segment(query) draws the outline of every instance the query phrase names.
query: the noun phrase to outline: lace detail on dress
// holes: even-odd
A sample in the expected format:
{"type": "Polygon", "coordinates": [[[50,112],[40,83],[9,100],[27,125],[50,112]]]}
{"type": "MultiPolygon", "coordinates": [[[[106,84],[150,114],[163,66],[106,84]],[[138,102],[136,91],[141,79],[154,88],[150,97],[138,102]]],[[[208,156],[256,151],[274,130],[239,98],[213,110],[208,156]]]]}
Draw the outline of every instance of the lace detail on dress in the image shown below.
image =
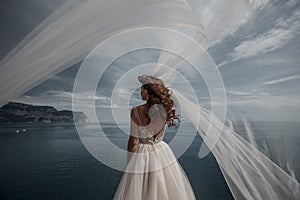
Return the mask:
{"type": "MultiPolygon", "coordinates": [[[[149,144],[153,145],[163,140],[164,135],[166,126],[164,124],[164,126],[159,132],[154,135],[151,134],[146,128],[142,126],[138,126],[138,133],[139,143],[144,144],[149,144]],[[161,136],[158,136],[159,135],[161,136]]],[[[141,119],[140,121],[138,113],[136,106],[134,109],[135,113],[138,118],[138,119],[141,124],[141,119]]]]}
{"type": "MultiPolygon", "coordinates": [[[[155,139],[152,135],[144,138],[144,137],[139,138],[139,142],[142,144],[149,144],[154,145],[154,144],[159,142],[163,140],[164,132],[166,130],[163,130],[163,132],[161,136],[159,137],[155,137],[155,139]]],[[[159,132],[158,134],[160,134],[159,132]]]]}

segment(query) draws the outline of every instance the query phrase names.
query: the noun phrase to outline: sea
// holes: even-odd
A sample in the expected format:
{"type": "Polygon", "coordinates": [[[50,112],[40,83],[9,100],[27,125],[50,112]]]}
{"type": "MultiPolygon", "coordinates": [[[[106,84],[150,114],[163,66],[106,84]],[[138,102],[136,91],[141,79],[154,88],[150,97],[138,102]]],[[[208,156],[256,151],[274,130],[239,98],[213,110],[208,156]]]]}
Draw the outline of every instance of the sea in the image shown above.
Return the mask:
{"type": "MultiPolygon", "coordinates": [[[[122,176],[123,172],[109,167],[102,163],[92,156],[82,143],[73,123],[68,123],[64,124],[4,124],[0,125],[0,199],[3,200],[24,199],[22,200],[49,199],[96,200],[100,200],[112,199],[122,176]]],[[[206,157],[199,159],[198,155],[199,149],[203,141],[197,133],[192,143],[178,160],[189,179],[195,193],[197,199],[211,200],[218,199],[233,199],[233,198],[219,167],[211,152],[206,157]]],[[[281,139],[278,135],[293,136],[293,146],[300,146],[300,140],[299,135],[300,127],[298,122],[260,122],[255,124],[254,134],[267,133],[270,140],[280,143],[281,139]]],[[[105,127],[105,134],[115,139],[122,148],[126,148],[127,138],[117,126],[108,123],[105,127]]],[[[164,139],[167,143],[171,141],[176,133],[176,129],[167,129],[164,139]]],[[[239,131],[241,135],[246,135],[244,126],[242,124],[235,127],[239,131]]],[[[98,127],[94,124],[87,124],[82,127],[90,131],[98,127]]],[[[295,178],[299,178],[299,166],[295,166],[295,168],[292,172],[295,178]]],[[[299,161],[299,151],[293,154],[293,159],[299,161]]]]}

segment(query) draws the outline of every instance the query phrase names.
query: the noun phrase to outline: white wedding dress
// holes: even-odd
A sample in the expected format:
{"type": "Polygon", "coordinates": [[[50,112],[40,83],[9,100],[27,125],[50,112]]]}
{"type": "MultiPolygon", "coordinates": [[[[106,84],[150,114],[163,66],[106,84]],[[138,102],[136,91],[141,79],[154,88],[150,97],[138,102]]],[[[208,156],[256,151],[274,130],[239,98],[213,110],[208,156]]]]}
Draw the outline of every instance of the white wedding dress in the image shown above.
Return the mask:
{"type": "Polygon", "coordinates": [[[165,132],[165,126],[159,134],[152,135],[149,131],[142,126],[135,125],[131,122],[131,135],[137,133],[139,140],[136,151],[131,158],[117,188],[114,198],[114,200],[192,200],[196,198],[191,185],[185,172],[176,158],[172,150],[167,143],[163,141],[163,139],[165,132]]]}

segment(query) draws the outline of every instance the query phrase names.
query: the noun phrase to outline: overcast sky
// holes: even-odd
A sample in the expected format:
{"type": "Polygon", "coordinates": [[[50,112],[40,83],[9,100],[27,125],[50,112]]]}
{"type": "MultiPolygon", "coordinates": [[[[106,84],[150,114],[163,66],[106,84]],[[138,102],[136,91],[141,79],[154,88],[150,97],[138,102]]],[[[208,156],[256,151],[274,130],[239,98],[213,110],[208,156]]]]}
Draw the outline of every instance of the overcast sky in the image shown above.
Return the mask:
{"type": "MultiPolygon", "coordinates": [[[[240,25],[234,33],[230,34],[221,41],[208,49],[209,54],[211,55],[218,67],[222,75],[225,86],[229,106],[238,106],[250,118],[258,120],[291,120],[295,121],[300,119],[300,17],[300,4],[299,0],[264,0],[262,1],[254,1],[255,8],[250,14],[246,23],[240,25]]],[[[0,38],[1,42],[0,53],[1,59],[12,48],[34,27],[38,24],[61,4],[62,0],[29,0],[25,1],[11,0],[2,0],[0,8],[0,21],[1,27],[0,38]]],[[[75,76],[80,64],[77,64],[58,74],[14,100],[15,101],[40,105],[51,105],[60,110],[65,109],[71,109],[71,105],[72,89],[75,76]]]]}

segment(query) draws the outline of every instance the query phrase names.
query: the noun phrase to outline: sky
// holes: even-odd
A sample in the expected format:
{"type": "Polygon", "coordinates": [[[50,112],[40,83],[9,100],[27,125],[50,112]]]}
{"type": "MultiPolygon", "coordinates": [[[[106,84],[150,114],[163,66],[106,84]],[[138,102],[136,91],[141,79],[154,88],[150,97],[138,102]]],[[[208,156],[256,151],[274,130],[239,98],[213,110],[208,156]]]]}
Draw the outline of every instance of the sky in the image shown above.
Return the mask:
{"type": "MultiPolygon", "coordinates": [[[[208,52],[213,59],[221,73],[225,85],[228,108],[238,108],[240,112],[250,119],[271,121],[275,120],[300,121],[300,59],[299,55],[300,49],[300,0],[251,0],[250,10],[239,26],[219,42],[208,48],[208,52]]],[[[0,8],[0,22],[2,29],[0,33],[0,58],[4,57],[31,29],[38,25],[41,21],[62,4],[61,0],[29,0],[25,1],[9,0],[2,0],[0,8]]],[[[74,81],[80,62],[42,83],[14,100],[14,101],[39,105],[50,105],[60,110],[71,109],[72,93],[74,81]]],[[[99,95],[100,104],[106,105],[110,100],[99,95]]],[[[144,52],[140,52],[139,58],[148,59],[144,52]]]]}

